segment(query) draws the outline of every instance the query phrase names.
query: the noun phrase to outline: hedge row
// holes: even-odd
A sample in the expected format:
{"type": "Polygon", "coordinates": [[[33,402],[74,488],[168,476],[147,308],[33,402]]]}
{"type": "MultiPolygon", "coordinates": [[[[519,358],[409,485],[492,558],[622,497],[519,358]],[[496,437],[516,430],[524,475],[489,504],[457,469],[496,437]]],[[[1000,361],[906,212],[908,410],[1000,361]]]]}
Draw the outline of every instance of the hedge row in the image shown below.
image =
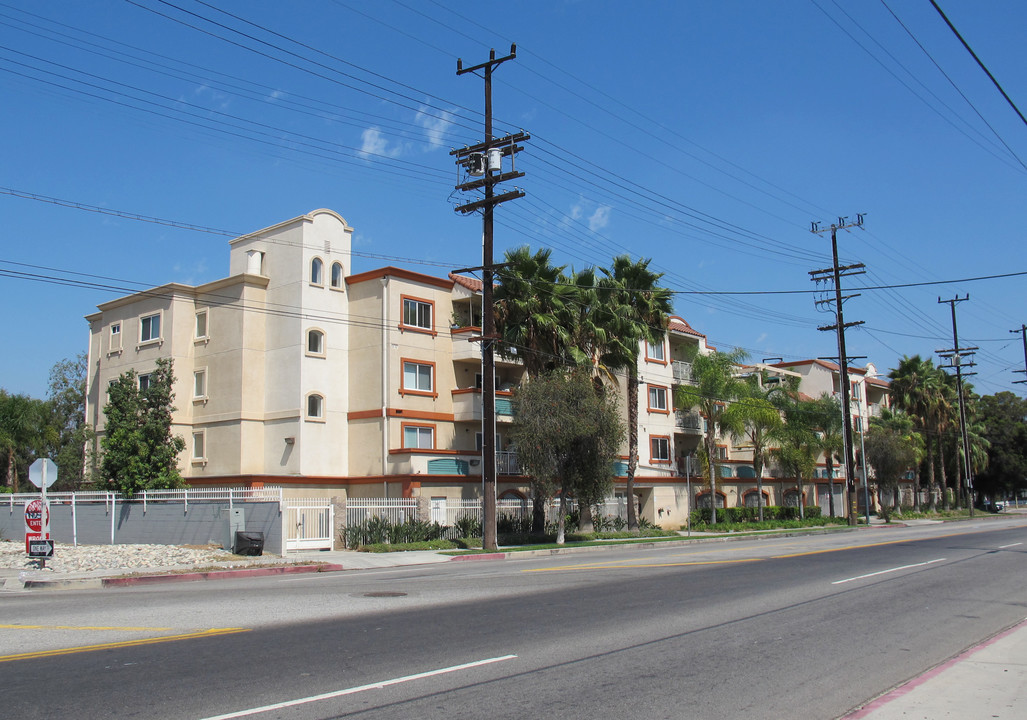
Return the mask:
{"type": "MultiPolygon", "coordinates": [[[[733,508],[717,508],[717,521],[728,523],[759,522],[759,509],[755,507],[735,507],[733,508]]],[[[800,519],[799,507],[787,506],[764,506],[763,511],[764,521],[800,519]]],[[[709,525],[712,520],[712,512],[710,508],[699,508],[690,512],[690,521],[693,527],[697,525],[709,525]]],[[[817,506],[806,506],[803,511],[806,519],[816,519],[822,517],[821,507],[817,506]]]]}

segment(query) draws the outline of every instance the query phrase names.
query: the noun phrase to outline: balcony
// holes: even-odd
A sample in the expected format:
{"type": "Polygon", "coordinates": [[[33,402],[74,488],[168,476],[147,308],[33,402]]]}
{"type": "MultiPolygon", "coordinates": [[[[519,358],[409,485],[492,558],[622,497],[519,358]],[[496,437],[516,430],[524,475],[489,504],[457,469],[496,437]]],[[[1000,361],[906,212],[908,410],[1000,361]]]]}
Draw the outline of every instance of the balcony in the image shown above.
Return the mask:
{"type": "MultiPolygon", "coordinates": [[[[481,390],[476,389],[461,389],[453,392],[453,404],[454,418],[455,422],[480,421],[482,416],[481,390]]],[[[497,394],[495,406],[497,422],[513,422],[513,411],[511,393],[497,394]]]]}
{"type": "Polygon", "coordinates": [[[692,364],[684,361],[673,361],[672,364],[673,377],[675,382],[680,383],[690,383],[693,381],[692,372],[692,364]]]}
{"type": "Polygon", "coordinates": [[[698,413],[682,411],[679,410],[675,412],[675,425],[676,429],[692,433],[701,433],[703,425],[702,420],[698,413]]]}

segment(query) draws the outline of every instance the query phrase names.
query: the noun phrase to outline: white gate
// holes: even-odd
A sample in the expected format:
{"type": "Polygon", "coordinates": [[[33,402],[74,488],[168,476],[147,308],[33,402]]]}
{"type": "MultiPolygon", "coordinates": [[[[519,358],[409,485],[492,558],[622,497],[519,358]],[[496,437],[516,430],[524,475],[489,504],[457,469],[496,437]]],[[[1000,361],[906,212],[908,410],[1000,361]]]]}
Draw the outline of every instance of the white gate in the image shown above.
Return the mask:
{"type": "Polygon", "coordinates": [[[334,507],[330,498],[284,498],[283,531],[286,551],[318,549],[333,550],[334,516],[334,507]]]}

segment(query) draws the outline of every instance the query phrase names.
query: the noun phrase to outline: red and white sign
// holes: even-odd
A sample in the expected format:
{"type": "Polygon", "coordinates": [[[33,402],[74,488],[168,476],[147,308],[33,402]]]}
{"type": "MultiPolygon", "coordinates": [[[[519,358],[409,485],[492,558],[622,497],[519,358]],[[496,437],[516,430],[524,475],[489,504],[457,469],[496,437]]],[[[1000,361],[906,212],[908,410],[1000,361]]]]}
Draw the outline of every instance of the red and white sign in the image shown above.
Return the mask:
{"type": "Polygon", "coordinates": [[[25,523],[26,553],[30,552],[29,542],[50,539],[49,529],[50,525],[49,504],[44,502],[39,498],[28,503],[25,508],[25,523]]]}

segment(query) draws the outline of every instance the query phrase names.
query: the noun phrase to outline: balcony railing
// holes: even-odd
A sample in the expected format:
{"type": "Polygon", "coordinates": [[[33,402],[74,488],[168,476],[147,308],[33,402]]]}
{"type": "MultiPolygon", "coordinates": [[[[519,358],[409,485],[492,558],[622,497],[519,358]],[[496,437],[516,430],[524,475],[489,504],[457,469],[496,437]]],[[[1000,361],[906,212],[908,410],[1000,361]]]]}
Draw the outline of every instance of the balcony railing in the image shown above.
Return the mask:
{"type": "Polygon", "coordinates": [[[496,451],[496,466],[497,474],[502,475],[519,475],[520,471],[518,459],[516,451],[496,451]]]}
{"type": "Polygon", "coordinates": [[[702,420],[698,413],[682,411],[675,411],[675,426],[679,429],[699,432],[702,428],[702,420]]]}
{"type": "Polygon", "coordinates": [[[693,381],[692,372],[692,364],[684,361],[672,361],[672,367],[673,375],[675,382],[682,382],[689,383],[693,381]]]}

